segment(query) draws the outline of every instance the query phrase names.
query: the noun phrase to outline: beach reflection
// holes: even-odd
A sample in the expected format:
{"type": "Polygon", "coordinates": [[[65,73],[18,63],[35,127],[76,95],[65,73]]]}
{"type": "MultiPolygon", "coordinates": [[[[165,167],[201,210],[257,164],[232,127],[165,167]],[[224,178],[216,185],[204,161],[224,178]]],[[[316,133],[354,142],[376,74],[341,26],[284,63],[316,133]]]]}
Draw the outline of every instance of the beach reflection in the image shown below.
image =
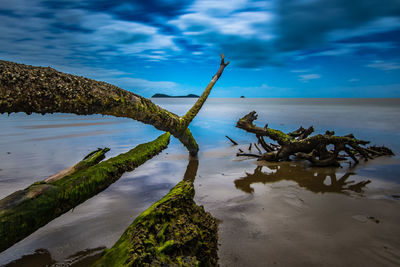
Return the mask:
{"type": "Polygon", "coordinates": [[[261,183],[265,184],[278,182],[283,180],[296,182],[300,186],[312,192],[319,193],[333,192],[346,194],[352,191],[358,193],[362,193],[365,186],[371,182],[370,180],[361,181],[357,183],[349,178],[356,174],[350,170],[349,170],[338,179],[335,168],[309,168],[300,163],[281,163],[281,164],[265,166],[257,166],[252,174],[246,172],[246,176],[234,181],[235,187],[247,193],[253,193],[254,189],[250,186],[255,183],[261,183]]]}

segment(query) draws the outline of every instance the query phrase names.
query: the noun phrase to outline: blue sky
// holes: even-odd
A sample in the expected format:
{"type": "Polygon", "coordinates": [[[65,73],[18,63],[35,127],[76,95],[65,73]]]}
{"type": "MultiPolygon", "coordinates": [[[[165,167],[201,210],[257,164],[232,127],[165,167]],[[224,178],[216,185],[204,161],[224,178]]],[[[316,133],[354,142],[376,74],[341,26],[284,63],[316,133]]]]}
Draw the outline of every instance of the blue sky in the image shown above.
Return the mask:
{"type": "Polygon", "coordinates": [[[139,1],[117,0],[112,1],[98,0],[87,1],[73,0],[0,0],[0,59],[33,65],[50,66],[62,71],[108,82],[147,97],[155,93],[180,94],[196,93],[200,94],[218,68],[221,51],[231,63],[212,92],[211,97],[315,97],[400,97],[400,0],[279,0],[273,1],[239,0],[222,1],[206,0],[155,0],[139,1]]]}

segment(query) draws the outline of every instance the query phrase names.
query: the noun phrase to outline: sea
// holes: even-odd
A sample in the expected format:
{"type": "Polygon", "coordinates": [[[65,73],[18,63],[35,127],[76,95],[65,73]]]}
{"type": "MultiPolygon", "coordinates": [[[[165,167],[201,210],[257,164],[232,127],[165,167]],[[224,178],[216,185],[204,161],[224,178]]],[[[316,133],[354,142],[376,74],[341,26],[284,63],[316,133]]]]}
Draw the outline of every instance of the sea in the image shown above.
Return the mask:
{"type": "MultiPolygon", "coordinates": [[[[77,266],[89,266],[105,247],[111,247],[137,216],[164,195],[186,175],[191,175],[195,182],[195,201],[219,220],[219,265],[224,266],[400,266],[400,99],[364,98],[337,99],[319,98],[209,98],[189,127],[200,148],[198,158],[191,158],[179,141],[172,137],[168,148],[133,171],[126,173],[117,181],[102,192],[54,220],[0,254],[0,265],[17,266],[44,266],[53,264],[77,266]],[[334,130],[336,135],[354,134],[357,138],[371,141],[371,144],[388,146],[396,155],[391,157],[382,157],[355,165],[345,160],[339,168],[316,168],[301,160],[279,163],[265,163],[251,157],[236,156],[240,149],[247,153],[259,153],[254,144],[249,152],[249,145],[258,141],[255,136],[235,127],[237,120],[252,111],[257,111],[258,119],[253,123],[287,132],[303,127],[313,126],[316,134],[334,130]],[[370,180],[365,186],[351,186],[370,180]],[[240,144],[234,146],[226,136],[240,144]]],[[[152,141],[163,133],[151,126],[126,118],[99,115],[81,116],[70,114],[33,114],[15,113],[0,115],[0,199],[75,164],[90,152],[100,147],[110,147],[107,158],[126,152],[141,143],[152,141]]],[[[151,100],[162,107],[179,115],[184,115],[197,99],[156,98],[151,100]]]]}

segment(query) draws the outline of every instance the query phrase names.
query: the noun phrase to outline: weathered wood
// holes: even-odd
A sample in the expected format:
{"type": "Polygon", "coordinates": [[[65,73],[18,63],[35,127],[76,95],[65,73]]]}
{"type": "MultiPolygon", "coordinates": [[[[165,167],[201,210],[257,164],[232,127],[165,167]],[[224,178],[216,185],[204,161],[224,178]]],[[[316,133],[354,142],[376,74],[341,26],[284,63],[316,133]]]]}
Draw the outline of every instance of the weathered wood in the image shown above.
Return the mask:
{"type": "Polygon", "coordinates": [[[258,150],[261,155],[262,153],[260,149],[257,145],[258,144],[254,143],[254,147],[258,150]]]}
{"type": "Polygon", "coordinates": [[[252,157],[261,158],[261,156],[256,154],[248,153],[237,153],[236,156],[243,156],[252,157]]]}
{"type": "Polygon", "coordinates": [[[209,84],[207,86],[204,91],[200,97],[192,107],[181,119],[182,123],[183,121],[184,128],[188,127],[190,123],[198,113],[205,102],[213,87],[222,74],[226,66],[228,66],[229,62],[229,60],[226,64],[224,61],[224,56],[225,55],[221,54],[221,60],[219,68],[217,72],[213,77],[209,84]]]}
{"type": "Polygon", "coordinates": [[[80,170],[82,170],[94,165],[95,165],[105,158],[105,153],[106,153],[111,149],[107,148],[103,148],[105,149],[98,148],[98,149],[90,153],[84,157],[82,161],[53,175],[52,175],[44,180],[47,183],[53,182],[61,179],[68,175],[70,175],[80,170]]]}
{"type": "Polygon", "coordinates": [[[301,127],[295,131],[291,132],[287,134],[279,130],[268,128],[268,124],[263,128],[257,126],[252,123],[257,119],[257,113],[253,111],[238,120],[236,127],[240,128],[248,132],[255,134],[259,142],[266,151],[258,160],[275,161],[286,161],[290,160],[290,156],[294,155],[307,160],[316,166],[340,166],[339,160],[343,160],[343,156],[339,154],[342,150],[346,153],[353,159],[356,164],[359,162],[353,150],[355,151],[366,160],[379,156],[388,156],[393,155],[392,151],[386,147],[378,148],[374,146],[365,148],[363,147],[370,142],[357,139],[352,134],[344,136],[335,136],[333,131],[326,131],[325,134],[319,134],[310,136],[314,131],[312,126],[307,129],[301,127]],[[280,145],[278,146],[271,144],[271,146],[267,145],[263,138],[265,136],[275,141],[280,145]],[[335,146],[333,151],[328,151],[327,146],[331,145],[335,146]],[[272,149],[272,145],[277,148],[277,152],[272,149]]]}
{"type": "Polygon", "coordinates": [[[80,115],[99,114],[131,118],[153,126],[160,130],[169,132],[181,141],[192,155],[196,155],[198,151],[198,146],[189,129],[187,128],[206,100],[214,85],[221,75],[228,63],[224,63],[224,58],[221,54],[221,66],[198,100],[185,116],[180,117],[156,105],[149,100],[131,92],[122,89],[110,84],[60,72],[48,67],[36,67],[0,60],[0,113],[24,112],[28,114],[35,113],[43,114],[56,112],[73,113],[80,115]]]}
{"type": "Polygon", "coordinates": [[[239,144],[228,136],[226,135],[224,136],[234,144],[232,145],[237,145],[239,144]]]}
{"type": "Polygon", "coordinates": [[[179,183],[165,196],[146,210],[135,219],[112,248],[106,250],[104,254],[93,266],[210,266],[218,266],[217,243],[217,220],[212,217],[210,213],[204,211],[204,207],[196,205],[193,199],[195,193],[193,183],[196,173],[198,164],[198,160],[191,160],[186,171],[184,180],[179,183]]]}
{"type": "Polygon", "coordinates": [[[108,149],[98,150],[90,154],[82,161],[76,165],[76,171],[62,177],[37,182],[25,189],[16,192],[5,198],[0,201],[0,252],[11,246],[15,243],[29,235],[52,220],[100,192],[119,179],[124,172],[131,171],[151,158],[167,147],[170,137],[170,133],[165,133],[152,142],[139,145],[128,152],[109,159],[103,162],[98,163],[108,149]]]}
{"type": "Polygon", "coordinates": [[[2,210],[10,210],[14,208],[27,199],[31,199],[36,197],[43,193],[48,187],[46,186],[38,186],[53,182],[59,180],[80,170],[86,169],[91,166],[95,165],[105,158],[105,153],[109,151],[109,148],[105,148],[103,149],[99,148],[85,156],[83,160],[76,164],[49,177],[43,181],[36,182],[27,188],[23,190],[19,190],[11,194],[0,200],[0,215],[2,210]]]}

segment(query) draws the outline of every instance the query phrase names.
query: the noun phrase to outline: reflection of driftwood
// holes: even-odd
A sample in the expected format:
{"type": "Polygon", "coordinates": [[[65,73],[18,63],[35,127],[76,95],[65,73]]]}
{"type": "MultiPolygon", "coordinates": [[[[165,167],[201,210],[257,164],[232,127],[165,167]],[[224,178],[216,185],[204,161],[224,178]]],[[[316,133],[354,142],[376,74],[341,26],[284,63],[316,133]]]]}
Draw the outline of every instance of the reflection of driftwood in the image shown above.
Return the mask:
{"type": "Polygon", "coordinates": [[[292,164],[283,163],[278,165],[265,167],[269,170],[265,172],[262,171],[263,166],[257,166],[252,174],[246,172],[246,177],[241,178],[234,181],[236,188],[248,193],[252,193],[254,190],[251,186],[251,184],[258,183],[272,183],[284,180],[294,181],[300,186],[305,188],[313,192],[318,193],[332,192],[343,193],[350,191],[361,193],[363,188],[370,183],[370,180],[363,181],[356,183],[353,181],[348,181],[349,177],[355,173],[348,172],[338,179],[336,176],[335,170],[329,169],[321,169],[317,170],[314,168],[307,168],[300,164],[292,164]]]}
{"type": "Polygon", "coordinates": [[[185,175],[184,180],[177,184],[169,193],[138,216],[112,248],[106,250],[104,256],[97,261],[93,266],[213,266],[217,266],[217,221],[201,206],[197,206],[193,200],[194,194],[195,193],[193,183],[197,171],[198,163],[197,159],[192,159],[189,163],[185,175]]]}
{"type": "MultiPolygon", "coordinates": [[[[268,128],[268,124],[263,128],[254,125],[253,121],[257,119],[257,113],[254,111],[246,115],[238,121],[236,126],[248,132],[256,134],[259,144],[267,151],[260,158],[260,160],[273,161],[288,161],[292,155],[308,160],[315,166],[340,166],[339,160],[343,160],[345,156],[352,158],[356,165],[359,161],[358,158],[362,157],[366,160],[381,156],[393,155],[392,151],[385,147],[381,147],[371,146],[366,148],[362,147],[370,142],[357,139],[351,134],[344,136],[335,136],[333,131],[328,131],[324,134],[318,134],[310,137],[314,130],[312,126],[307,129],[301,127],[295,131],[287,134],[279,130],[268,128]],[[265,143],[264,137],[267,137],[277,142],[278,145],[265,143]],[[330,145],[334,146],[332,150],[327,150],[330,145]],[[338,154],[343,151],[347,154],[338,154]]],[[[244,154],[237,154],[240,156],[244,154]]]]}
{"type": "Polygon", "coordinates": [[[182,118],[156,105],[149,100],[133,93],[119,88],[110,84],[59,72],[49,67],[34,67],[0,60],[0,113],[23,112],[30,114],[34,112],[43,114],[56,112],[73,113],[81,115],[94,114],[100,114],[131,118],[153,126],[160,130],[169,132],[183,143],[192,155],[197,155],[198,146],[191,133],[187,128],[206,100],[212,88],[221,75],[224,69],[229,64],[224,62],[224,56],[221,54],[221,63],[219,69],[206,88],[201,96],[189,111],[182,118]]]}
{"type": "Polygon", "coordinates": [[[58,175],[44,181],[37,182],[25,189],[16,192],[8,196],[0,201],[0,251],[4,250],[62,214],[100,192],[119,179],[122,174],[127,171],[131,171],[167,147],[170,137],[170,133],[165,133],[152,142],[139,145],[128,152],[109,159],[103,162],[97,163],[104,158],[104,153],[109,149],[98,150],[91,153],[83,160],[72,168],[74,171],[67,170],[63,175],[58,175]]]}

